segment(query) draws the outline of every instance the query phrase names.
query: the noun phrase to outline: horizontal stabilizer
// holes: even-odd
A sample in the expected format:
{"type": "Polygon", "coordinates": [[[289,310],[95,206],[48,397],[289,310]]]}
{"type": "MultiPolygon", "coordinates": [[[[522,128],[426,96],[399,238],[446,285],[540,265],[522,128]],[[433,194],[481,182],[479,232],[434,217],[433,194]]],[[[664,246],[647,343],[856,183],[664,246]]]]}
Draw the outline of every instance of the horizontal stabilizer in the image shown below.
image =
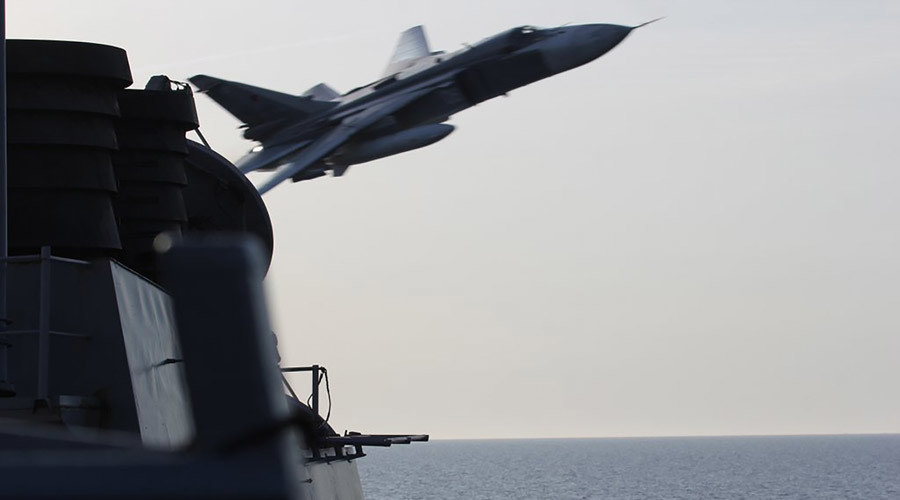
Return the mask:
{"type": "Polygon", "coordinates": [[[292,95],[241,83],[224,80],[204,75],[197,75],[188,79],[201,91],[205,93],[251,129],[256,126],[287,118],[299,120],[320,113],[333,107],[338,104],[318,100],[308,97],[292,95]]]}
{"type": "Polygon", "coordinates": [[[326,84],[324,83],[319,83],[305,92],[303,95],[321,101],[329,101],[340,96],[338,92],[326,84]]]}

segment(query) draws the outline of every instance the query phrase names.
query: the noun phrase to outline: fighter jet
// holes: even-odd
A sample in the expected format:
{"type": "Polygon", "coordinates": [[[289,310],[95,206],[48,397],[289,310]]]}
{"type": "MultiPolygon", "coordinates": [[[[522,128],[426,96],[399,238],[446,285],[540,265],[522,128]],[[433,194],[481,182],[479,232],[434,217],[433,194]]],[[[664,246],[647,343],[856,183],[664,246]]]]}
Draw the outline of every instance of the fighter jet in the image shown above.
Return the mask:
{"type": "Polygon", "coordinates": [[[244,123],[244,137],[259,143],[235,165],[244,173],[275,170],[274,174],[258,187],[259,193],[265,193],[285,180],[302,181],[326,175],[342,176],[350,166],[430,145],[444,138],[455,129],[446,122],[453,114],[517,88],[585,64],[605,54],[625,39],[632,31],[650,22],[633,27],[609,24],[592,24],[542,29],[530,26],[515,27],[452,53],[430,50],[422,25],[402,32],[382,78],[342,94],[322,83],[297,96],[204,75],[192,76],[189,81],[244,123]]]}

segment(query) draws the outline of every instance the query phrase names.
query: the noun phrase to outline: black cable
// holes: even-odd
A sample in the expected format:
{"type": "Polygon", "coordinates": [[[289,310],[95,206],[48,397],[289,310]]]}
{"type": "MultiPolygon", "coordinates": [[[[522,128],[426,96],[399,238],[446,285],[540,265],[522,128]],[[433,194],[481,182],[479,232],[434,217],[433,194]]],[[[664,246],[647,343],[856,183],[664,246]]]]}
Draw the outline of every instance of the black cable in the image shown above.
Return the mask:
{"type": "Polygon", "coordinates": [[[328,408],[327,413],[322,426],[326,425],[329,421],[332,408],[332,400],[330,390],[330,386],[327,369],[321,368],[324,374],[325,381],[326,387],[326,392],[328,400],[328,408]]]}
{"type": "Polygon", "coordinates": [[[199,127],[198,126],[194,131],[200,139],[205,147],[212,149],[206,139],[200,131],[199,127]]]}
{"type": "MultiPolygon", "coordinates": [[[[326,389],[326,393],[328,401],[328,407],[325,418],[319,428],[324,427],[329,421],[332,408],[332,399],[330,391],[330,382],[327,369],[323,367],[319,367],[320,374],[316,383],[318,387],[324,378],[326,389]]],[[[307,406],[312,408],[312,395],[311,393],[307,400],[307,406]]]]}
{"type": "MultiPolygon", "coordinates": [[[[316,381],[316,387],[318,387],[321,383],[325,370],[320,367],[320,371],[323,372],[318,375],[318,379],[316,381]]],[[[307,407],[312,408],[312,401],[313,395],[311,392],[306,401],[306,403],[307,407]]]]}

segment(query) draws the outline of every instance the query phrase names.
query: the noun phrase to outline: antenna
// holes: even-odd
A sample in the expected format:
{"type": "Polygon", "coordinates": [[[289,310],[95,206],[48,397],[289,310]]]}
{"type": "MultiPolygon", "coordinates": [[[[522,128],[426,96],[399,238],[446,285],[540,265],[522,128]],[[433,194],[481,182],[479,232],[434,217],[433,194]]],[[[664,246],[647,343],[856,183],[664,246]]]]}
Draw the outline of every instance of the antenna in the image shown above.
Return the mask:
{"type": "Polygon", "coordinates": [[[656,22],[666,18],[666,16],[662,16],[662,17],[657,18],[643,23],[638,25],[631,28],[632,30],[640,28],[656,22]]]}
{"type": "MultiPolygon", "coordinates": [[[[6,91],[6,41],[5,18],[5,0],[0,0],[0,333],[5,332],[7,324],[7,270],[8,246],[7,209],[8,205],[7,196],[7,146],[6,91]]],[[[6,352],[8,345],[3,338],[0,338],[0,393],[5,389],[12,390],[7,381],[7,367],[6,352]]]]}

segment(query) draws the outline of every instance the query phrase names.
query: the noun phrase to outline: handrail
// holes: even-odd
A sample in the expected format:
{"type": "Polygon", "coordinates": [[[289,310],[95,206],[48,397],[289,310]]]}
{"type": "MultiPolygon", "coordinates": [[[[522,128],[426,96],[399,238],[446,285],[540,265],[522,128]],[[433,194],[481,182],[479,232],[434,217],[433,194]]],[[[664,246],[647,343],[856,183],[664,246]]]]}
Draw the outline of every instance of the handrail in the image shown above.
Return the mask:
{"type": "MultiPolygon", "coordinates": [[[[21,330],[7,330],[0,332],[0,336],[16,335],[31,334],[39,333],[42,331],[38,329],[23,329],[21,330]]],[[[88,335],[69,332],[52,330],[48,330],[50,335],[78,338],[84,339],[88,339],[91,337],[88,335]]]]}
{"type": "Polygon", "coordinates": [[[45,260],[82,265],[90,265],[89,261],[50,255],[50,256],[46,258],[39,254],[33,254],[31,255],[9,256],[4,258],[0,258],[0,262],[15,263],[42,262],[40,261],[45,260]]]}
{"type": "MultiPolygon", "coordinates": [[[[50,329],[51,312],[52,262],[57,262],[87,266],[91,264],[87,261],[63,257],[53,256],[51,247],[46,245],[41,247],[40,253],[33,255],[11,256],[0,256],[0,265],[6,273],[6,266],[10,263],[39,263],[39,301],[38,324],[36,329],[25,329],[11,330],[4,328],[0,331],[0,340],[8,336],[37,334],[38,338],[37,345],[38,349],[37,360],[37,400],[46,400],[49,396],[50,356],[50,341],[52,336],[58,336],[85,339],[90,339],[89,335],[50,329]]],[[[0,382],[5,382],[6,375],[2,366],[0,370],[0,382]]],[[[8,345],[5,341],[0,343],[0,351],[7,349],[8,345]]],[[[4,356],[0,355],[0,363],[6,364],[4,356]]]]}
{"type": "MultiPolygon", "coordinates": [[[[282,373],[312,372],[311,405],[313,411],[318,417],[319,413],[319,384],[321,383],[320,372],[323,374],[327,374],[327,369],[323,366],[317,364],[310,366],[288,367],[279,368],[282,373]]],[[[285,377],[284,381],[290,393],[296,396],[292,388],[285,377]]],[[[330,400],[330,393],[329,395],[329,402],[330,400]]]]}

